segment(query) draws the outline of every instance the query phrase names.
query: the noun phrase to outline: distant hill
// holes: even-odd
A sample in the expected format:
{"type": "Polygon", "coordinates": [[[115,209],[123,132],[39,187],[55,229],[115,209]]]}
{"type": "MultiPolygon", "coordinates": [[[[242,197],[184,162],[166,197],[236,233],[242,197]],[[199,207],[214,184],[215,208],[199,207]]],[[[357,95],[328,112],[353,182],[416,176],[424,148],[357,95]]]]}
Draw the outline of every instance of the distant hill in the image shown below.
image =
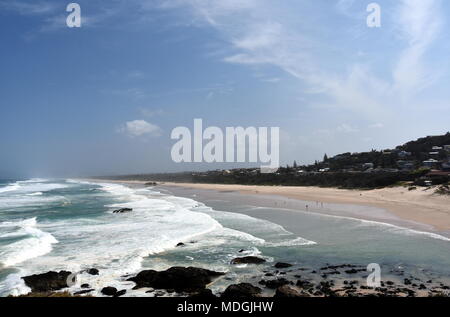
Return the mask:
{"type": "Polygon", "coordinates": [[[111,177],[104,177],[110,179],[127,180],[131,179],[135,180],[170,182],[216,183],[225,184],[265,185],[312,186],[367,189],[385,187],[401,183],[420,186],[443,185],[442,190],[448,192],[450,168],[450,131],[444,135],[423,137],[392,149],[382,150],[358,153],[343,153],[330,158],[325,154],[323,160],[310,165],[297,166],[295,162],[292,166],[280,167],[276,173],[268,174],[261,174],[258,168],[219,170],[204,172],[192,172],[130,175],[111,177]]]}

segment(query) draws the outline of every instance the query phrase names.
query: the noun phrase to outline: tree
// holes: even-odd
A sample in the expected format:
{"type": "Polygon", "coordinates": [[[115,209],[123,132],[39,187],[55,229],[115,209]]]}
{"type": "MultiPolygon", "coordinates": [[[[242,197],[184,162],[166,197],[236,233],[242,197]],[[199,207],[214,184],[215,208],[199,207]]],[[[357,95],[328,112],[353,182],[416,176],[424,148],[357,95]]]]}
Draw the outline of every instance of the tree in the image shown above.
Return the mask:
{"type": "Polygon", "coordinates": [[[326,153],[325,154],[323,160],[323,162],[327,162],[328,161],[328,157],[326,153]]]}
{"type": "Polygon", "coordinates": [[[293,167],[295,168],[299,167],[297,165],[297,163],[294,159],[293,167]]]}

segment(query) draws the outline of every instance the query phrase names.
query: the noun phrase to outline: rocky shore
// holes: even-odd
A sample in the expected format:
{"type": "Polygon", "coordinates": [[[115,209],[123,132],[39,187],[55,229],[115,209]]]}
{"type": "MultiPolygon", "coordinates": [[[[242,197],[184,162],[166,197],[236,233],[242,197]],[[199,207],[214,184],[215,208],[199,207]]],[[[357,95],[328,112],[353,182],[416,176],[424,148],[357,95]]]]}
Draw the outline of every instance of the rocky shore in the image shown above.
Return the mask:
{"type": "MultiPolygon", "coordinates": [[[[132,290],[141,290],[150,296],[157,297],[165,296],[178,297],[203,297],[208,298],[217,297],[229,299],[233,298],[282,297],[430,297],[449,297],[450,287],[437,280],[424,280],[400,270],[391,270],[392,279],[383,279],[378,287],[370,287],[365,283],[368,273],[365,267],[351,264],[328,265],[318,269],[308,268],[282,262],[278,262],[263,271],[263,276],[256,276],[246,282],[242,282],[229,285],[222,292],[213,293],[209,286],[217,280],[228,277],[226,272],[217,272],[201,268],[191,267],[172,267],[164,271],[144,270],[125,280],[136,283],[132,290]]],[[[81,296],[89,296],[95,290],[87,284],[80,285],[82,290],[71,293],[67,293],[72,273],[65,271],[51,272],[23,277],[24,282],[31,289],[31,293],[25,296],[33,297],[46,296],[52,297],[81,296]]],[[[261,265],[267,261],[263,258],[252,256],[234,258],[230,264],[261,265]]],[[[104,296],[118,297],[127,295],[127,289],[119,290],[110,286],[97,290],[104,296]]],[[[98,269],[92,268],[85,271],[89,274],[94,275],[102,274],[98,269]]]]}

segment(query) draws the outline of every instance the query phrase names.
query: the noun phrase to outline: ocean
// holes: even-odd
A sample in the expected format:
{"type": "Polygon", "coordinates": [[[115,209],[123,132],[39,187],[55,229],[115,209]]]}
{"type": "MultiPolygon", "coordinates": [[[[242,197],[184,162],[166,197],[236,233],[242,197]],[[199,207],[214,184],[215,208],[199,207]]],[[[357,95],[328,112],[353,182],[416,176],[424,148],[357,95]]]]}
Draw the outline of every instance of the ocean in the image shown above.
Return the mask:
{"type": "Polygon", "coordinates": [[[398,270],[425,275],[429,278],[447,279],[450,275],[450,238],[433,233],[427,233],[385,224],[342,217],[322,215],[256,206],[234,199],[222,200],[198,196],[194,193],[176,195],[169,190],[157,187],[132,187],[114,183],[97,183],[75,180],[32,179],[28,180],[0,180],[0,296],[25,294],[30,291],[21,278],[26,275],[63,270],[78,272],[78,282],[69,289],[76,292],[84,282],[96,290],[91,295],[100,296],[99,289],[109,286],[127,290],[127,296],[152,296],[140,290],[131,290],[134,284],[126,281],[127,277],[146,269],[164,270],[172,266],[195,266],[228,273],[225,278],[219,280],[210,287],[215,292],[220,292],[228,285],[237,281],[258,280],[277,260],[314,268],[329,264],[351,263],[365,266],[371,263],[380,263],[384,274],[389,275],[398,270]],[[267,264],[259,266],[244,265],[230,266],[230,260],[241,255],[256,255],[267,259],[267,264]],[[101,274],[94,276],[82,271],[91,268],[97,268],[101,274]],[[120,208],[132,208],[133,212],[117,214],[112,212],[120,208]],[[181,242],[185,245],[176,247],[181,242]]]}

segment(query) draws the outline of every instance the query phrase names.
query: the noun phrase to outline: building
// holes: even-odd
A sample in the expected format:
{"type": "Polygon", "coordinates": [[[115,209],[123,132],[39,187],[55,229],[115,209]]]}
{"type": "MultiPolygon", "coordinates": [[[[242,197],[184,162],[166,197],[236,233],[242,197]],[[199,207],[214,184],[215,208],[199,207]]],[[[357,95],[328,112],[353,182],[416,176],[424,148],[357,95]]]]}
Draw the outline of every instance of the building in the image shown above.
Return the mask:
{"type": "Polygon", "coordinates": [[[401,151],[399,152],[398,153],[398,157],[401,158],[405,158],[409,156],[411,156],[411,152],[401,151]]]}
{"type": "Polygon", "coordinates": [[[439,162],[440,161],[433,159],[428,159],[430,160],[423,161],[423,165],[427,167],[433,168],[437,166],[439,162]]]}

